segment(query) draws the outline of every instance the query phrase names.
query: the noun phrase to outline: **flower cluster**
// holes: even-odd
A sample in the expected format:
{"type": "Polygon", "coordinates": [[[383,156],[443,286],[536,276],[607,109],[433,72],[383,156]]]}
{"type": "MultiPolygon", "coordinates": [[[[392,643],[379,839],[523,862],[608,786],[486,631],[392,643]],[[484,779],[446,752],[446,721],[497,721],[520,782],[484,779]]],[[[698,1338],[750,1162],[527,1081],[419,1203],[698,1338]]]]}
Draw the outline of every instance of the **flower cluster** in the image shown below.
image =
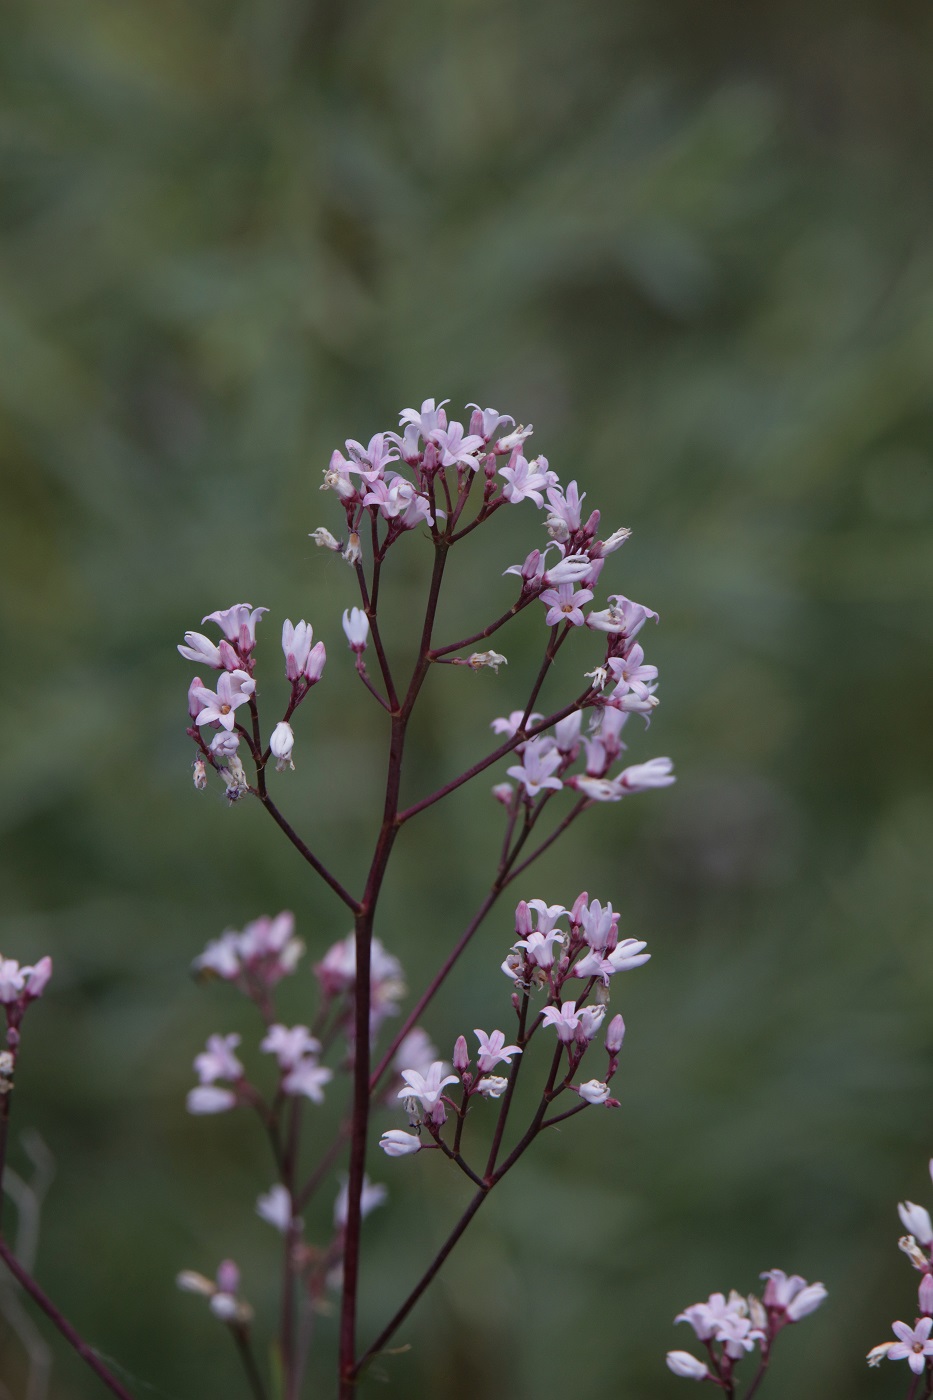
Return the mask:
{"type": "Polygon", "coordinates": [[[510,1078],[494,1072],[502,1065],[513,1078],[533,1037],[543,1029],[554,1029],[557,1044],[544,1097],[548,1104],[566,1090],[578,1096],[577,1109],[596,1105],[618,1107],[609,1087],[617,1068],[625,1033],[624,1019],[618,1013],[610,1020],[604,1041],[607,1060],[603,1078],[581,1079],[580,1064],[606,1021],[610,976],[648,962],[644,941],[618,938],[619,914],[582,893],[570,909],[537,898],[519,903],[514,914],[517,940],[501,968],[514,984],[513,1005],[518,1018],[517,1043],[506,1044],[506,1034],[499,1028],[489,1032],[476,1028],[476,1066],[473,1070],[467,1039],[461,1035],[455,1043],[451,1067],[436,1057],[423,1032],[413,1032],[404,1050],[419,1063],[406,1065],[404,1055],[397,1060],[404,1085],[396,1091],[418,1136],[395,1128],[384,1132],[379,1144],[389,1156],[410,1155],[423,1147],[419,1131],[425,1126],[437,1147],[454,1156],[439,1133],[452,1109],[458,1120],[456,1143],[459,1148],[465,1116],[475,1096],[499,1100],[509,1088],[510,1078]],[[529,1007],[529,994],[536,989],[547,991],[547,1002],[535,1015],[529,1007]],[[568,996],[565,984],[572,979],[585,979],[585,986],[568,996]],[[461,1087],[458,1102],[444,1093],[452,1084],[461,1087]],[[567,930],[559,926],[566,918],[567,930]]]}
{"type": "Polygon", "coordinates": [[[759,1349],[759,1376],[767,1365],[775,1338],[785,1326],[799,1321],[820,1306],[827,1295],[822,1283],[808,1284],[798,1275],[787,1276],[781,1269],[771,1269],[760,1276],[768,1281],[761,1299],[752,1293],[746,1298],[733,1289],[727,1298],[723,1293],[713,1293],[707,1301],[691,1305],[675,1318],[675,1322],[687,1322],[708,1351],[708,1364],[686,1351],[676,1350],[667,1353],[667,1366],[677,1376],[697,1380],[711,1379],[732,1396],[734,1367],[749,1353],[759,1349]]]}
{"type": "MultiPolygon", "coordinates": [[[[906,1234],[899,1239],[899,1247],[921,1276],[918,1288],[917,1314],[913,1327],[902,1321],[893,1321],[892,1328],[897,1340],[882,1343],[872,1348],[867,1357],[869,1366],[877,1366],[885,1359],[893,1361],[906,1360],[916,1377],[926,1373],[928,1393],[933,1382],[933,1277],[933,1224],[929,1211],[921,1205],[906,1201],[898,1205],[898,1213],[906,1234]]],[[[933,1178],[933,1158],[928,1167],[933,1178]]]]}
{"type": "Polygon", "coordinates": [[[283,625],[282,646],[291,693],[284,716],[274,727],[266,751],[260,747],[255,702],[256,626],[268,609],[238,604],[209,614],[201,623],[214,622],[224,636],[217,644],[201,633],[185,632],[185,641],[176,648],[184,658],[220,672],[214,691],[204,684],[200,676],[193,677],[188,690],[189,733],[200,751],[194,765],[194,785],[201,790],[207,783],[206,764],[217,770],[224,782],[228,799],[232,803],[251,790],[240,756],[240,743],[244,740],[259,771],[272,756],[279,771],[293,767],[294,733],[289,721],[294,711],[322,675],[327,656],[323,642],[313,643],[313,627],[303,620],[294,625],[287,619],[283,625]],[[244,713],[249,715],[249,726],[242,722],[244,713]],[[207,741],[201,730],[206,730],[213,736],[207,741]]]}

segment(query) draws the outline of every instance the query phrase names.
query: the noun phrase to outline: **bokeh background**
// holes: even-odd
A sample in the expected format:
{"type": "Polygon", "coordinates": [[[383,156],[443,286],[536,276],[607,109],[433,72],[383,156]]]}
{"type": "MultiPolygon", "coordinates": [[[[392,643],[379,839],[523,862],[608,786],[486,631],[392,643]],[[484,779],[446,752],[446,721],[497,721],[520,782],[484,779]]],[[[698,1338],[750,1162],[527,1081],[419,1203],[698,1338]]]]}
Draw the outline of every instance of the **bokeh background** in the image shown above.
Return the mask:
{"type": "MultiPolygon", "coordinates": [[[[234,1358],[202,1304],[173,1290],[174,1272],[239,1258],[263,1328],[275,1303],[275,1240],[251,1207],[271,1178],[263,1144],[242,1119],[191,1120],[182,1109],[193,1057],[210,1031],[250,1027],[229,989],[194,987],[189,960],[224,927],[291,906],[313,958],[346,930],[344,915],[259,810],[193,791],[184,722],[189,669],[173,647],[202,614],[244,598],[273,610],[262,626],[267,704],[283,694],[277,636],[283,616],[309,618],[332,652],[327,676],[300,716],[295,773],[278,779],[282,804],[349,881],[361,873],[382,761],[380,717],[352,677],[338,622],[353,597],[349,571],[306,538],[340,516],[317,486],[333,446],[384,428],[427,395],[489,403],[535,424],[534,447],[634,536],[604,577],[662,614],[646,645],[661,669],[663,704],[646,739],[630,727],[632,758],[673,754],[679,786],[591,814],[521,893],[569,902],[582,887],[614,901],[656,955],[614,998],[629,1024],[617,1115],[588,1114],[551,1138],[501,1190],[399,1339],[413,1344],[364,1395],[643,1400],[682,1393],[662,1354],[690,1342],[672,1315],[716,1287],[748,1289],[775,1264],[826,1281],[832,1301],[784,1339],[767,1395],[900,1396],[907,1370],[866,1371],[863,1354],[914,1307],[914,1276],[895,1248],[897,1199],[932,1200],[933,962],[930,937],[930,675],[933,473],[930,8],[919,0],[734,3],[475,0],[387,5],[351,0],[11,0],[4,11],[0,294],[3,626],[3,953],[26,961],[53,952],[55,983],[30,1018],[15,1106],[14,1167],[29,1174],[24,1129],[38,1131],[57,1165],[42,1213],[38,1277],[143,1397],[210,1400],[242,1393],[234,1358]]],[[[418,988],[483,891],[499,827],[484,780],[405,834],[380,930],[418,988]]],[[[393,1200],[370,1221],[364,1331],[371,1332],[447,1231],[464,1192],[435,1158],[372,1164],[393,1200]]],[[[411,793],[484,749],[488,721],[523,699],[521,671],[541,646],[541,617],[528,617],[501,643],[512,664],[498,676],[447,670],[428,689],[412,752],[411,793]]],[[[508,907],[489,923],[426,1025],[445,1050],[458,1030],[507,1023],[499,961],[512,938],[508,907]]],[[[539,540],[540,516],[526,507],[477,545],[449,613],[481,626],[511,594],[499,574],[539,540]]],[[[409,539],[389,599],[397,647],[424,580],[425,547],[409,539]]],[[[84,1400],[103,1392],[56,1340],[49,1400],[84,1400]]],[[[0,1394],[26,1396],[20,1340],[0,1332],[0,1394]]],[[[307,965],[288,991],[289,1015],[306,1018],[313,989],[307,965]]],[[[326,1231],[330,1191],[308,1226],[326,1231]]]]}

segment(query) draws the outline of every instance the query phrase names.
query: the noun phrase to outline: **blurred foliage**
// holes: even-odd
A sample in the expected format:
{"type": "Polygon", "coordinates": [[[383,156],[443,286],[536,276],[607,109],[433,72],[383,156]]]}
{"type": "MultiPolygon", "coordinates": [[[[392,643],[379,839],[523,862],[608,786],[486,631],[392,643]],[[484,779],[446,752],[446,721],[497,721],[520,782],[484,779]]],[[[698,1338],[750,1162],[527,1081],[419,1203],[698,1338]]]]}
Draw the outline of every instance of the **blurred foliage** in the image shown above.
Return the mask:
{"type": "MultiPolygon", "coordinates": [[[[226,990],[192,988],[186,967],[207,938],[260,912],[294,907],[313,960],[346,921],[260,812],[191,790],[177,639],[205,613],[245,597],[273,610],[263,625],[269,695],[282,694],[276,634],[283,616],[308,616],[331,650],[328,676],[300,717],[295,773],[279,780],[289,814],[350,881],[360,873],[379,785],[381,729],[345,660],[338,614],[354,600],[345,565],[312,549],[307,531],[338,516],[317,485],[333,446],[392,425],[399,408],[430,395],[490,403],[536,424],[535,447],[634,538],[604,576],[663,616],[646,645],[662,672],[662,710],[632,756],[674,755],[679,786],[591,815],[521,893],[569,902],[582,886],[623,906],[626,932],[649,937],[655,960],[616,997],[629,1022],[619,1115],[590,1114],[553,1136],[497,1194],[399,1340],[414,1343],[365,1394],[642,1400],[683,1393],[662,1365],[681,1306],[778,1265],[827,1282],[831,1303],[782,1340],[770,1397],[902,1395],[903,1367],[867,1373],[862,1357],[914,1303],[913,1275],[895,1250],[897,1199],[929,1200],[933,1120],[929,603],[933,556],[930,8],[916,0],[770,4],[453,0],[444,6],[296,0],[9,0],[4,22],[0,287],[4,754],[4,954],[27,960],[51,950],[57,978],[29,1023],[14,1122],[39,1129],[59,1164],[42,1222],[39,1278],[105,1354],[119,1357],[140,1394],[186,1400],[240,1394],[234,1357],[197,1300],[174,1293],[173,1273],[236,1255],[263,1322],[274,1308],[273,1241],[251,1206],[270,1175],[263,1147],[236,1121],[192,1121],[182,1111],[191,1058],[209,1032],[249,1024],[226,990]]],[[[497,834],[484,781],[404,833],[381,932],[419,987],[482,893],[497,834]]],[[[432,1159],[372,1164],[393,1200],[370,1225],[363,1333],[371,1332],[450,1226],[462,1188],[432,1159]]],[[[540,616],[502,643],[513,664],[499,676],[447,671],[429,688],[412,751],[412,793],[483,750],[489,720],[523,698],[520,673],[542,642],[540,616]]],[[[507,907],[486,929],[427,1023],[443,1047],[472,1025],[507,1024],[498,963],[512,935],[507,907]]],[[[540,538],[530,507],[478,540],[448,615],[481,627],[510,593],[499,574],[540,538]]],[[[424,580],[425,551],[409,539],[389,599],[397,647],[424,580]]],[[[52,1400],[98,1396],[94,1379],[56,1342],[52,1400]]],[[[5,1394],[25,1394],[18,1342],[0,1340],[5,1394]]],[[[307,1015],[308,972],[290,990],[294,1019],[307,1015]]]]}

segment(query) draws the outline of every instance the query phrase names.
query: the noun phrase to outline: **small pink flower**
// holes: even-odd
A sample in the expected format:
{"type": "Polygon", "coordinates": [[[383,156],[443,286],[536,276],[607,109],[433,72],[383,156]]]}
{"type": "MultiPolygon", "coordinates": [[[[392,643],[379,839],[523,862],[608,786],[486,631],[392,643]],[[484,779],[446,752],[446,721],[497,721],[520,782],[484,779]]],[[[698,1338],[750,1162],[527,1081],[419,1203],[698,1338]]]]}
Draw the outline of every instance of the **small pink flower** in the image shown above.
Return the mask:
{"type": "Polygon", "coordinates": [[[574,1039],[579,1023],[579,1019],[573,999],[564,1002],[559,1009],[555,1006],[547,1006],[542,1010],[541,1015],[544,1024],[554,1026],[559,1040],[568,1043],[574,1039]]]}
{"type": "Polygon", "coordinates": [[[586,588],[575,591],[572,583],[564,583],[557,587],[544,590],[540,596],[540,601],[549,607],[545,620],[547,626],[552,627],[562,622],[567,622],[574,626],[582,626],[584,622],[582,607],[593,598],[593,592],[586,588]]]}
{"type": "Polygon", "coordinates": [[[208,1038],[206,1050],[195,1057],[194,1068],[202,1085],[212,1084],[219,1079],[235,1081],[243,1076],[243,1067],[235,1055],[234,1050],[240,1043],[241,1037],[236,1033],[224,1036],[214,1034],[208,1038]]]}
{"type": "Polygon", "coordinates": [[[321,1048],[319,1040],[312,1036],[306,1026],[300,1024],[290,1028],[278,1023],[270,1026],[265,1037],[260,1044],[260,1050],[276,1056],[281,1069],[288,1070],[293,1068],[302,1060],[317,1054],[321,1048]]]}
{"type": "Polygon", "coordinates": [[[666,1358],[666,1363],[668,1367],[676,1376],[696,1380],[704,1380],[709,1374],[708,1368],[704,1363],[685,1351],[668,1351],[666,1358]]]}
{"type": "Polygon", "coordinates": [[[189,1091],[186,1102],[188,1112],[195,1115],[207,1115],[226,1111],[235,1107],[237,1103],[237,1097],[233,1091],[210,1085],[203,1085],[189,1091]]]}
{"type": "Polygon", "coordinates": [[[257,623],[269,609],[261,607],[252,610],[250,604],[238,604],[224,610],[216,611],[202,618],[202,624],[213,620],[223,633],[225,638],[237,648],[242,656],[246,656],[255,648],[257,623]]]}
{"type": "Polygon", "coordinates": [[[288,1231],[292,1218],[292,1206],[290,1194],[283,1184],[274,1184],[268,1192],[258,1197],[255,1208],[258,1215],[282,1234],[288,1231]]]}
{"type": "Polygon", "coordinates": [[[508,776],[522,782],[527,797],[534,797],[543,789],[560,790],[563,785],[561,781],[552,775],[561,762],[561,755],[555,746],[548,747],[548,741],[542,742],[543,736],[530,739],[525,745],[522,756],[523,760],[522,765],[515,765],[507,769],[508,776]]]}
{"type": "Polygon", "coordinates": [[[194,692],[203,707],[194,719],[198,725],[217,723],[230,732],[235,723],[235,710],[248,701],[255,689],[255,683],[244,670],[238,669],[231,672],[224,672],[218,678],[216,694],[203,687],[194,692]]]}
{"type": "Polygon", "coordinates": [[[282,1090],[289,1095],[306,1097],[316,1104],[322,1104],[324,1100],[323,1088],[333,1077],[333,1071],[326,1067],[318,1065],[313,1058],[309,1057],[297,1062],[282,1081],[282,1090]]]}
{"type": "Polygon", "coordinates": [[[480,1073],[486,1073],[492,1070],[500,1063],[510,1063],[513,1056],[522,1053],[521,1047],[514,1045],[505,1045],[505,1034],[500,1030],[495,1030],[489,1035],[479,1029],[474,1029],[479,1043],[477,1062],[480,1073]]]}
{"type": "Polygon", "coordinates": [[[923,1317],[918,1320],[915,1328],[910,1328],[905,1322],[895,1321],[891,1326],[899,1341],[888,1348],[887,1356],[890,1361],[906,1359],[912,1371],[918,1376],[922,1374],[926,1365],[926,1358],[933,1355],[933,1343],[930,1339],[930,1333],[933,1328],[933,1317],[923,1317]]]}

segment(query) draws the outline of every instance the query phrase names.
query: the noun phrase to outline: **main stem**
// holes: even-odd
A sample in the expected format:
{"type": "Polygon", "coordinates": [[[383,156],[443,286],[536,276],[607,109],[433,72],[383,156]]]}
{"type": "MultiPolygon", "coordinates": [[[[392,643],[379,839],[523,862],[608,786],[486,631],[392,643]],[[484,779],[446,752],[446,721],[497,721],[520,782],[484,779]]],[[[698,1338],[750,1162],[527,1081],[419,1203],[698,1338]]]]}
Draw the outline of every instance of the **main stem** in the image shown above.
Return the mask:
{"type": "Polygon", "coordinates": [[[426,610],[419,653],[402,707],[392,713],[385,803],[382,822],[364,892],[355,915],[355,983],[353,1105],[350,1145],[347,1218],[344,1245],[343,1289],[339,1342],[339,1400],[352,1400],[356,1381],[356,1330],[362,1217],[361,1210],[370,1105],[370,1076],[371,950],[375,910],[391,851],[400,826],[398,819],[401,770],[407,728],[411,713],[430,665],[429,651],[449,542],[440,536],[435,542],[435,562],[426,610]]]}

